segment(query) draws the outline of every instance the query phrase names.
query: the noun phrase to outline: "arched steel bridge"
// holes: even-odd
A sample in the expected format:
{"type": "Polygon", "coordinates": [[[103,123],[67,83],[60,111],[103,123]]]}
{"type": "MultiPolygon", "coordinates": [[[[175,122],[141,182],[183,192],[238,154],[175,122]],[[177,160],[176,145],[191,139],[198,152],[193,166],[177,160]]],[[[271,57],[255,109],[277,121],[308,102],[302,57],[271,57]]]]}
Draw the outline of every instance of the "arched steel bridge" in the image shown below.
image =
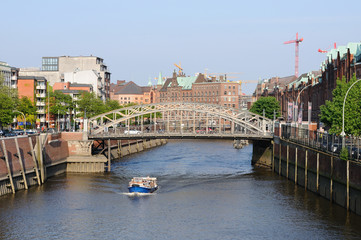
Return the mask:
{"type": "Polygon", "coordinates": [[[144,105],[137,105],[125,108],[118,109],[93,117],[88,120],[88,138],[101,140],[110,139],[149,139],[160,138],[189,139],[202,138],[225,139],[237,139],[264,140],[273,138],[273,122],[265,117],[249,112],[221,106],[201,103],[169,102],[171,103],[160,103],[144,105]]]}

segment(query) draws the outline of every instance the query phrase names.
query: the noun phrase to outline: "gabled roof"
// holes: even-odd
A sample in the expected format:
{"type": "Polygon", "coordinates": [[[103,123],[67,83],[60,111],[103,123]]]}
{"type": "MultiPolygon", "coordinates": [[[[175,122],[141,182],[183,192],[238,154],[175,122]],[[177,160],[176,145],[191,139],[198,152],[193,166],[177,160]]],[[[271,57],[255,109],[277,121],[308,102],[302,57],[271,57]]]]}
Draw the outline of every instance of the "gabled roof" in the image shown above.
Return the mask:
{"type": "Polygon", "coordinates": [[[142,86],[141,89],[143,93],[146,92],[150,92],[150,91],[152,87],[150,86],[142,86]]]}
{"type": "Polygon", "coordinates": [[[115,91],[115,95],[124,94],[143,94],[142,88],[133,82],[131,81],[120,88],[116,93],[115,91]]]}

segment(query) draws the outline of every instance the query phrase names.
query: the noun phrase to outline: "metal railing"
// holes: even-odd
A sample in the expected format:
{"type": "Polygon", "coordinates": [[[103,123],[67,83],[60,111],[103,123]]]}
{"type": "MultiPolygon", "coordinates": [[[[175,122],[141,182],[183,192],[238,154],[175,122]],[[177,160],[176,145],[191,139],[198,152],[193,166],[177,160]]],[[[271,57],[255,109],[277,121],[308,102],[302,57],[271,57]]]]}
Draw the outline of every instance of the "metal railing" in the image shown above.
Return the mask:
{"type": "MultiPolygon", "coordinates": [[[[339,155],[341,151],[342,147],[342,136],[325,132],[310,130],[296,127],[288,125],[281,125],[281,138],[294,142],[298,143],[330,153],[335,155],[339,155]]],[[[361,138],[352,136],[345,136],[345,145],[349,153],[349,158],[354,160],[361,161],[361,138]]]]}

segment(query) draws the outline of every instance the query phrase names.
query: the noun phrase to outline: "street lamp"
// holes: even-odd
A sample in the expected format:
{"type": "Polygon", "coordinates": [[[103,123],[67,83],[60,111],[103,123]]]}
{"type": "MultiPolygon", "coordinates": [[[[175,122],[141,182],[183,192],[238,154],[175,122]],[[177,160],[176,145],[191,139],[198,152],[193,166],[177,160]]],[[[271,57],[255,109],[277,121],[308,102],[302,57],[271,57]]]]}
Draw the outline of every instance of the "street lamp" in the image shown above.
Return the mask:
{"type": "Polygon", "coordinates": [[[18,112],[18,113],[22,114],[24,121],[24,132],[26,132],[26,118],[24,113],[17,110],[14,110],[14,112],[18,112]]]}
{"type": "Polygon", "coordinates": [[[358,82],[361,81],[361,79],[359,79],[353,83],[349,88],[346,93],[343,104],[342,122],[342,130],[341,134],[342,138],[342,148],[346,147],[345,146],[345,140],[344,136],[345,138],[344,123],[344,119],[345,105],[347,96],[352,87],[358,82]]]}

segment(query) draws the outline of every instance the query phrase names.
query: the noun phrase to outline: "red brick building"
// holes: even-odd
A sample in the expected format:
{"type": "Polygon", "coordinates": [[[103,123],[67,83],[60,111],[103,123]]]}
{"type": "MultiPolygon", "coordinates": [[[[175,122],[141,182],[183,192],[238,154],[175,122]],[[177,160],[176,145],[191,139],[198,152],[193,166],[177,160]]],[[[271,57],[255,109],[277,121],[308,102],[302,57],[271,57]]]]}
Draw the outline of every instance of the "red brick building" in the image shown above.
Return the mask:
{"type": "Polygon", "coordinates": [[[37,107],[36,123],[36,127],[39,128],[46,127],[46,105],[45,101],[47,92],[47,79],[43,77],[29,76],[19,76],[17,82],[18,92],[19,98],[27,96],[37,107]]]}
{"type": "Polygon", "coordinates": [[[361,43],[350,43],[346,46],[341,46],[328,52],[325,61],[321,63],[321,67],[320,71],[313,71],[301,75],[297,80],[294,76],[283,78],[273,78],[270,80],[263,80],[258,84],[253,96],[255,100],[262,96],[275,96],[281,105],[282,115],[286,121],[288,119],[288,104],[296,102],[298,97],[297,105],[300,106],[303,102],[302,115],[302,121],[308,121],[308,109],[310,106],[311,114],[311,121],[320,124],[320,106],[324,105],[327,100],[332,100],[332,92],[336,86],[336,80],[345,76],[347,83],[355,73],[357,79],[361,78],[361,43]]]}

